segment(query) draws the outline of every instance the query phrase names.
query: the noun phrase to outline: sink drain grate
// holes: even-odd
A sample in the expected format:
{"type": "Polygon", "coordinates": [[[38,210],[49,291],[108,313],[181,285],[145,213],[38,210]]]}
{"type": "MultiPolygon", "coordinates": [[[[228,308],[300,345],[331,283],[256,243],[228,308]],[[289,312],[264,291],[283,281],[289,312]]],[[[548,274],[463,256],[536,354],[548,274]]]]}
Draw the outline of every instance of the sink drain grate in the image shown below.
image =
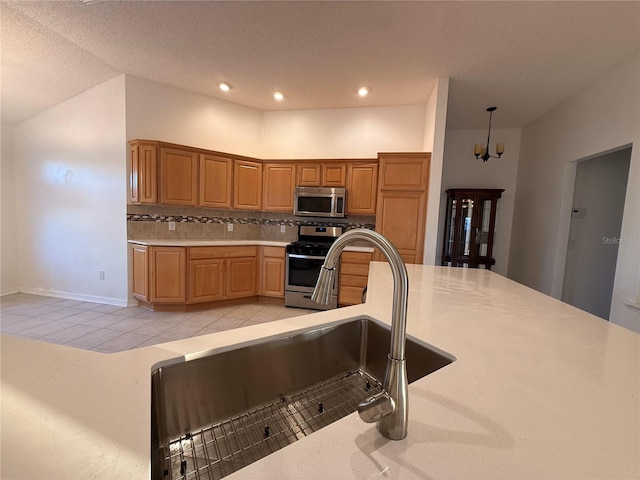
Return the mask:
{"type": "Polygon", "coordinates": [[[230,418],[200,430],[189,433],[165,445],[165,469],[163,473],[165,480],[214,480],[219,479],[288,445],[357,410],[358,403],[368,396],[382,391],[381,384],[372,377],[361,371],[354,371],[320,384],[290,396],[230,418]]]}

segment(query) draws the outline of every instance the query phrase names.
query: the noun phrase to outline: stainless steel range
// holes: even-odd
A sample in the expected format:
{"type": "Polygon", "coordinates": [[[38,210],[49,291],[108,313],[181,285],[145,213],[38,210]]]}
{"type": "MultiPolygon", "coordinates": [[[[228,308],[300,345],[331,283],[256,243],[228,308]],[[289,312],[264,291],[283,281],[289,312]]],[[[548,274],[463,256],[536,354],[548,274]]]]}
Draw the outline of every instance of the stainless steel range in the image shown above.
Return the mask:
{"type": "Polygon", "coordinates": [[[322,310],[337,308],[338,278],[337,274],[332,293],[332,300],[328,306],[320,305],[310,299],[327,253],[331,245],[343,232],[343,227],[309,226],[300,226],[298,240],[288,245],[286,251],[285,306],[322,310]]]}

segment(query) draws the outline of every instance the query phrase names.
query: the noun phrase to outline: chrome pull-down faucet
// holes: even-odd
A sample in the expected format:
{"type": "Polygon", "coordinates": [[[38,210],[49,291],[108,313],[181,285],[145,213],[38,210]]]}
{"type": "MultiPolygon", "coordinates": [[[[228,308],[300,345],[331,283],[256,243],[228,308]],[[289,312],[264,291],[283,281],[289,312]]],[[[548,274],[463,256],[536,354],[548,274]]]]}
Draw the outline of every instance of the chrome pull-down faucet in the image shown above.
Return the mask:
{"type": "Polygon", "coordinates": [[[394,283],[391,331],[391,342],[383,388],[382,392],[366,399],[358,405],[358,411],[362,420],[369,423],[378,422],[378,429],[384,437],[394,440],[400,440],[406,437],[408,421],[408,383],[405,354],[406,319],[408,292],[408,278],[406,268],[400,254],[392,243],[381,234],[367,229],[355,229],[346,232],[335,241],[327,254],[311,299],[325,305],[329,303],[334,280],[335,270],[340,254],[347,245],[357,241],[365,241],[375,246],[383,253],[391,267],[394,283]]]}

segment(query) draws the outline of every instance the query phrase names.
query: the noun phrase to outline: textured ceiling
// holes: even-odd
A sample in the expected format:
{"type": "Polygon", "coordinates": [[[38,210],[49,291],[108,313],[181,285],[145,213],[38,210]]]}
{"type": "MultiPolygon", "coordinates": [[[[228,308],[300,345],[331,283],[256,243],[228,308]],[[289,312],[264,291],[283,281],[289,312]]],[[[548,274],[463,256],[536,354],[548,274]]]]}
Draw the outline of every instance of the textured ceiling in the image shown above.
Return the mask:
{"type": "Polygon", "coordinates": [[[301,1],[297,2],[205,1],[99,1],[85,4],[81,1],[1,1],[2,122],[14,124],[116,75],[127,73],[220,98],[261,110],[335,108],[366,106],[425,104],[438,77],[447,76],[451,78],[448,128],[486,128],[487,122],[486,106],[498,105],[493,124],[498,127],[519,127],[527,124],[640,48],[640,2],[501,2],[301,1]],[[360,99],[354,93],[363,84],[371,88],[370,96],[360,99]],[[215,85],[223,79],[235,87],[225,95],[215,85]],[[278,88],[286,94],[285,102],[276,103],[270,95],[278,88]]]}

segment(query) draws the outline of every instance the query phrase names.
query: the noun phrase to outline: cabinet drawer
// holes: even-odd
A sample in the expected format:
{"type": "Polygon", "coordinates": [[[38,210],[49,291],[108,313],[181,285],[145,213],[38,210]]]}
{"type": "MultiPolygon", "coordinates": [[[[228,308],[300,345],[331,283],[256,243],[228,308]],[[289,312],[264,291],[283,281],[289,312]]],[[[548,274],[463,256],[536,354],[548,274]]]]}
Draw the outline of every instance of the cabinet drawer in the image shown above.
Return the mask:
{"type": "Polygon", "coordinates": [[[263,251],[263,255],[264,257],[268,257],[285,258],[285,248],[283,247],[277,247],[266,246],[262,247],[263,251]]]}
{"type": "Polygon", "coordinates": [[[368,276],[352,275],[346,275],[340,274],[340,286],[347,286],[358,287],[362,288],[367,286],[368,280],[368,276]]]}
{"type": "Polygon", "coordinates": [[[363,291],[363,287],[344,286],[339,287],[339,298],[338,302],[343,305],[351,305],[358,304],[362,303],[361,298],[363,291]]]}
{"type": "Polygon", "coordinates": [[[341,261],[344,263],[350,263],[367,264],[371,261],[372,253],[366,252],[352,252],[346,251],[341,254],[341,261]]]}
{"type": "Polygon", "coordinates": [[[365,278],[368,276],[369,268],[369,264],[360,264],[342,263],[340,267],[340,271],[341,275],[349,275],[364,276],[365,278]]]}
{"type": "Polygon", "coordinates": [[[257,246],[227,246],[223,247],[189,247],[189,258],[192,259],[219,258],[251,257],[257,254],[257,246]]]}

